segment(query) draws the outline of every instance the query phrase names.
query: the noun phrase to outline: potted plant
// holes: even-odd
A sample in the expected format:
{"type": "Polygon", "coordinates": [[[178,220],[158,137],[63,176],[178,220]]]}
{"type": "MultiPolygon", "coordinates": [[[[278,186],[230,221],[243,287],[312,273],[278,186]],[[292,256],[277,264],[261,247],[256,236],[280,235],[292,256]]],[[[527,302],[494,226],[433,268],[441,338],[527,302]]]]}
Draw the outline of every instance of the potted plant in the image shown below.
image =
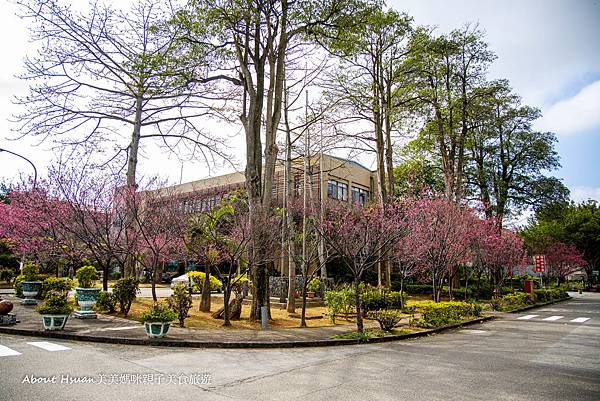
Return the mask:
{"type": "Polygon", "coordinates": [[[307,288],[307,297],[310,298],[314,298],[316,294],[320,291],[320,280],[316,278],[314,278],[308,283],[307,288]]]}
{"type": "Polygon", "coordinates": [[[96,303],[101,288],[95,288],[95,283],[99,277],[95,267],[87,265],[82,267],[77,270],[76,275],[79,285],[76,289],[77,296],[76,297],[79,308],[74,315],[77,318],[97,318],[96,313],[91,309],[96,303]]]}
{"type": "Polygon", "coordinates": [[[139,319],[144,325],[145,330],[148,336],[152,338],[160,338],[165,336],[169,329],[171,321],[175,320],[177,317],[177,313],[170,308],[168,304],[164,303],[157,303],[152,306],[152,308],[141,313],[139,319]]]}
{"type": "Polygon", "coordinates": [[[42,321],[45,330],[62,330],[64,327],[69,316],[73,309],[68,302],[67,293],[51,292],[47,296],[42,304],[37,307],[37,311],[42,315],[42,321]]]}
{"type": "Polygon", "coordinates": [[[43,282],[39,280],[39,276],[40,268],[38,264],[32,263],[28,263],[23,266],[22,271],[23,280],[20,283],[24,299],[20,302],[24,305],[37,305],[37,302],[35,298],[41,291],[43,282]]]}

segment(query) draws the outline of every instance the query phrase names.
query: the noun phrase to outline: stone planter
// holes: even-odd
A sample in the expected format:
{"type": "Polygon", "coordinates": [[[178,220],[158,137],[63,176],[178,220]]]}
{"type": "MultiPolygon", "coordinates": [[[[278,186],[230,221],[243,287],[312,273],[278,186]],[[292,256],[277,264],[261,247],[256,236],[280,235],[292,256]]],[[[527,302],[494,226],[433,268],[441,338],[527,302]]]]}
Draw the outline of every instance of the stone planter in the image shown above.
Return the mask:
{"type": "Polygon", "coordinates": [[[57,315],[43,314],[42,319],[43,325],[45,330],[63,330],[69,316],[70,315],[57,315]]]}
{"type": "Polygon", "coordinates": [[[307,291],[307,298],[314,298],[315,296],[315,292],[313,291],[307,291]]]}
{"type": "Polygon", "coordinates": [[[170,322],[145,322],[144,327],[147,334],[150,338],[160,338],[164,337],[167,333],[170,327],[170,322]]]}
{"type": "Polygon", "coordinates": [[[97,318],[96,314],[91,308],[95,305],[98,298],[99,292],[102,290],[99,288],[85,288],[77,287],[75,290],[77,294],[77,301],[79,306],[79,310],[74,313],[74,317],[82,319],[87,318],[97,318]]]}
{"type": "Polygon", "coordinates": [[[43,282],[39,281],[22,281],[21,285],[23,296],[24,297],[20,304],[27,305],[37,305],[37,300],[34,298],[41,292],[43,282]]]}

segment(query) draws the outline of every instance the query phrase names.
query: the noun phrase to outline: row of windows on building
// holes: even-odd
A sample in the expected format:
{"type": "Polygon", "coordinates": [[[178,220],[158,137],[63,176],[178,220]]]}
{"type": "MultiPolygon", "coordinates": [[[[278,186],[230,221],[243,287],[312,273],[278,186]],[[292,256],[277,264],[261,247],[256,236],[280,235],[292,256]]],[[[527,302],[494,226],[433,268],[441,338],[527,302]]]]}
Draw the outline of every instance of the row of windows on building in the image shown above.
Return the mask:
{"type": "MultiPolygon", "coordinates": [[[[348,184],[335,180],[330,179],[328,182],[328,197],[334,199],[342,201],[348,201],[348,184]]],[[[356,186],[352,186],[351,191],[352,203],[358,203],[363,206],[368,200],[368,191],[356,186]]]]}

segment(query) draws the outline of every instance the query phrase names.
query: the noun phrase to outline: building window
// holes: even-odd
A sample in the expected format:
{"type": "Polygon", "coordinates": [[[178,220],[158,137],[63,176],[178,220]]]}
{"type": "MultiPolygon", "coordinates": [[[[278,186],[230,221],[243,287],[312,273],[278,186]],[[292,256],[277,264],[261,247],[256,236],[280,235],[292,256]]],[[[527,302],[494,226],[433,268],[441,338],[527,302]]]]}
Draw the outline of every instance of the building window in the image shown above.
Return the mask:
{"type": "Polygon", "coordinates": [[[344,201],[348,201],[348,185],[344,183],[334,180],[328,180],[328,197],[334,199],[344,201]]]}
{"type": "Polygon", "coordinates": [[[361,188],[353,186],[352,189],[352,201],[353,203],[357,203],[363,206],[364,206],[368,199],[368,191],[365,190],[361,188]]]}

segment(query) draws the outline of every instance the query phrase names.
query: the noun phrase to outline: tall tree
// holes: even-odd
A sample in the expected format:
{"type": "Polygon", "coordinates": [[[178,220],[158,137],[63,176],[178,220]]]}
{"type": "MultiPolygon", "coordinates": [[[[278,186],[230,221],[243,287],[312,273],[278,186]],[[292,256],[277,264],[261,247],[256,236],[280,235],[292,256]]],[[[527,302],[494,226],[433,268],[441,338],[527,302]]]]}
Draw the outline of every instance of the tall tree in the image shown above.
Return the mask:
{"type": "Polygon", "coordinates": [[[532,127],[533,122],[540,117],[540,110],[522,105],[519,97],[512,92],[506,81],[500,81],[488,85],[487,94],[481,97],[475,106],[471,115],[473,131],[467,142],[470,160],[466,180],[468,188],[481,203],[488,218],[495,218],[500,228],[506,216],[512,213],[517,213],[528,207],[537,207],[554,200],[559,201],[568,198],[568,190],[558,179],[544,175],[548,171],[552,171],[560,166],[558,155],[554,148],[556,137],[552,132],[536,132],[532,127]]]}
{"type": "MultiPolygon", "coordinates": [[[[49,1],[17,0],[22,18],[28,20],[32,40],[40,45],[37,55],[25,58],[25,73],[20,77],[30,83],[30,94],[15,101],[26,110],[15,117],[20,124],[18,131],[21,136],[34,136],[43,140],[50,135],[61,145],[75,146],[85,144],[91,147],[105,149],[111,143],[117,150],[116,158],[123,151],[127,156],[127,185],[135,186],[141,140],[154,138],[171,150],[182,142],[191,146],[192,152],[223,155],[216,136],[208,134],[199,128],[197,118],[207,116],[216,102],[216,96],[210,97],[211,107],[206,104],[205,88],[190,83],[189,72],[200,68],[205,60],[201,57],[182,57],[177,53],[179,33],[171,31],[165,23],[173,11],[167,3],[157,0],[145,0],[135,3],[130,10],[114,9],[109,6],[92,3],[88,12],[78,12],[53,0],[49,1]],[[123,129],[129,129],[130,134],[124,134],[123,129]]],[[[212,94],[218,88],[210,88],[212,94]]]]}
{"type": "Polygon", "coordinates": [[[271,201],[275,164],[278,152],[276,136],[282,113],[283,90],[285,77],[285,56],[291,42],[300,37],[332,35],[342,29],[351,29],[356,17],[360,15],[365,3],[361,0],[311,1],[300,2],[283,0],[190,0],[188,11],[178,14],[178,21],[189,29],[190,43],[211,44],[220,62],[216,67],[221,74],[214,75],[214,79],[224,79],[243,88],[242,109],[239,114],[244,130],[246,142],[246,181],[252,232],[251,256],[254,268],[252,274],[254,293],[251,317],[257,320],[262,306],[269,306],[267,267],[265,263],[265,250],[260,247],[263,223],[268,217],[271,201]],[[261,133],[265,126],[264,161],[261,133]],[[233,75],[222,75],[223,71],[234,71],[233,75]]]}
{"type": "Polygon", "coordinates": [[[453,31],[447,35],[435,36],[423,30],[419,30],[411,40],[411,51],[405,69],[413,72],[412,76],[417,99],[414,105],[425,118],[426,124],[422,134],[432,138],[435,144],[436,156],[440,159],[443,172],[446,198],[457,203],[463,199],[464,189],[463,175],[466,162],[466,145],[473,128],[471,115],[473,104],[485,93],[480,90],[489,66],[496,56],[488,49],[487,44],[483,39],[483,33],[475,26],[466,25],[463,29],[453,31]]]}
{"type": "Polygon", "coordinates": [[[402,66],[409,50],[407,44],[412,31],[411,20],[407,15],[390,10],[373,9],[357,34],[342,35],[331,42],[330,50],[340,59],[340,65],[333,73],[328,84],[328,95],[348,121],[355,125],[360,120],[370,125],[369,136],[359,135],[359,139],[369,144],[376,154],[377,179],[377,196],[380,203],[386,202],[394,194],[393,155],[392,133],[398,129],[397,124],[406,91],[403,87],[407,82],[402,66]]]}

